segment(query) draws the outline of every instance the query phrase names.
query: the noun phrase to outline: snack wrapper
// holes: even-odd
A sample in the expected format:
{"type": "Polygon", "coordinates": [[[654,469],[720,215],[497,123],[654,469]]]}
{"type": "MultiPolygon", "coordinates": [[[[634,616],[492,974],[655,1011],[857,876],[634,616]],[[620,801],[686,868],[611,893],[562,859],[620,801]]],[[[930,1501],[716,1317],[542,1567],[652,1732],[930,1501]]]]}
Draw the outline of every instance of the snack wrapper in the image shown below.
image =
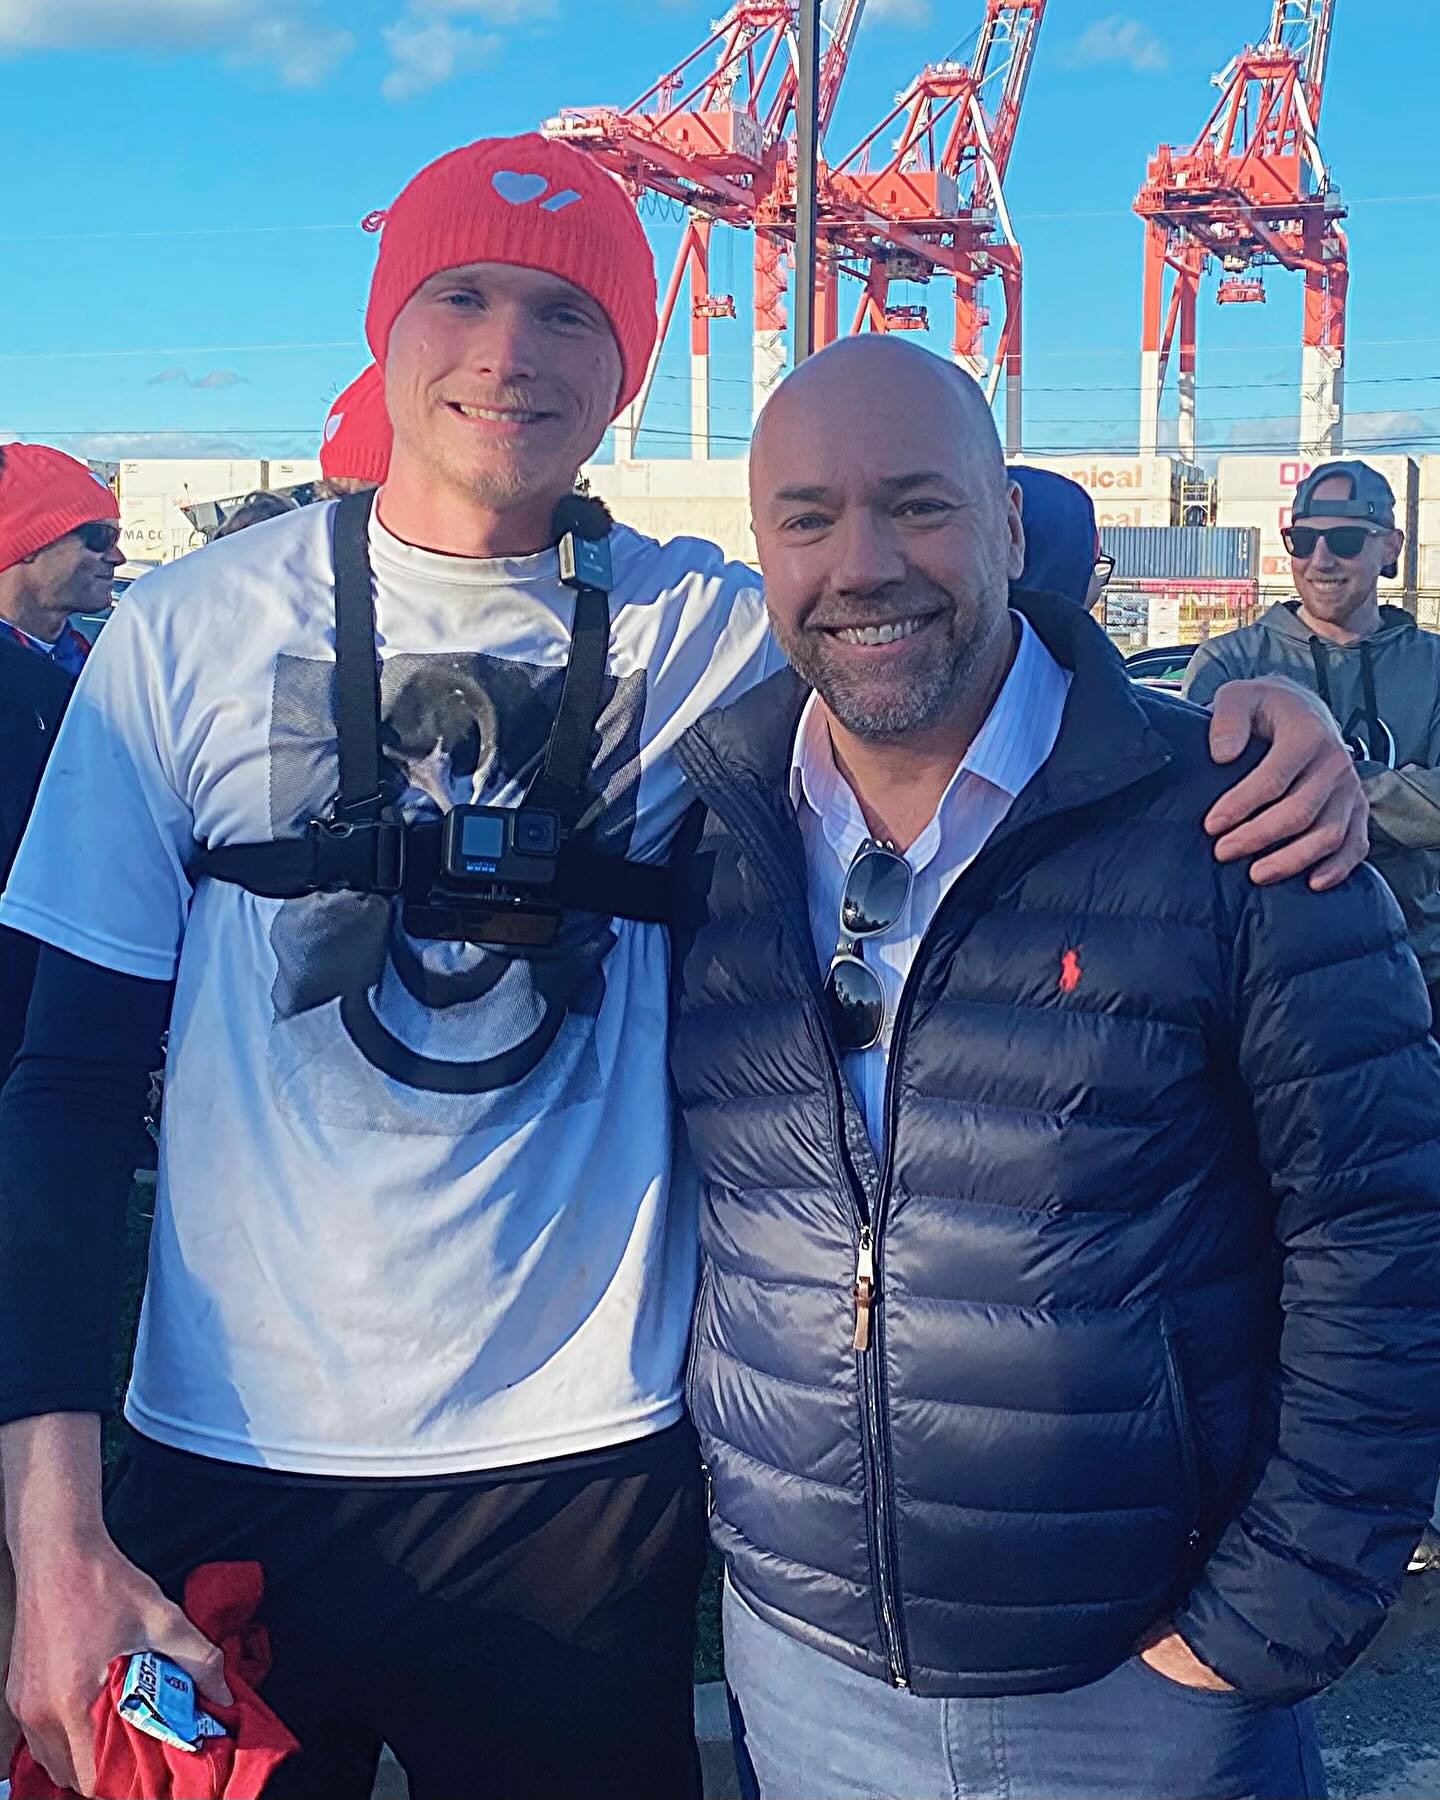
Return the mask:
{"type": "Polygon", "coordinates": [[[225,1726],[198,1708],[194,1683],[181,1667],[154,1652],[141,1652],[129,1658],[116,1707],[121,1718],[130,1726],[174,1748],[194,1753],[207,1738],[226,1736],[225,1726]]]}

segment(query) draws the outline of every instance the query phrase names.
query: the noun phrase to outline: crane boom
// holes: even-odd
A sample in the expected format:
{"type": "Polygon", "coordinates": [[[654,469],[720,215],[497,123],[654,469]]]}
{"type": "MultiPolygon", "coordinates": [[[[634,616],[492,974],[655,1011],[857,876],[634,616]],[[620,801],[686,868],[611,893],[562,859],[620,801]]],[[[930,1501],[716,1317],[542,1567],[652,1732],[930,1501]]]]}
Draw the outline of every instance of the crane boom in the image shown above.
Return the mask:
{"type": "Polygon", "coordinates": [[[1187,147],[1162,146],[1153,156],[1134,209],[1146,223],[1140,452],[1153,455],[1158,449],[1160,408],[1168,366],[1178,342],[1180,367],[1179,450],[1192,458],[1195,450],[1196,315],[1202,279],[1215,261],[1224,273],[1218,296],[1222,303],[1251,303],[1265,298],[1263,269],[1277,267],[1303,275],[1305,288],[1299,446],[1306,456],[1334,455],[1341,445],[1349,248],[1341,222],[1346,214],[1319,145],[1318,127],[1335,13],[1335,0],[1270,0],[1268,34],[1259,47],[1247,46],[1215,80],[1222,94],[1196,140],[1187,147]]]}

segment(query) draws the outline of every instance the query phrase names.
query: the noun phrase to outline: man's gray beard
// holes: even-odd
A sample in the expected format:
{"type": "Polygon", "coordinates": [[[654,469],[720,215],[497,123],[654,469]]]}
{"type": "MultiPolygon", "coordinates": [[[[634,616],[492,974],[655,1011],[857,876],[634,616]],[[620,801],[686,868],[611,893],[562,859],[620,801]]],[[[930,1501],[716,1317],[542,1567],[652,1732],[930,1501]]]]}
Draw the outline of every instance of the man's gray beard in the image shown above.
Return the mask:
{"type": "Polygon", "coordinates": [[[975,668],[982,648],[973,637],[952,637],[947,657],[929,664],[926,678],[884,702],[866,690],[862,680],[853,680],[830,669],[822,645],[818,656],[811,657],[807,648],[797,656],[795,642],[781,644],[792,666],[817,691],[829,712],[844,729],[861,739],[883,741],[901,738],[929,729],[954,710],[975,668]]]}

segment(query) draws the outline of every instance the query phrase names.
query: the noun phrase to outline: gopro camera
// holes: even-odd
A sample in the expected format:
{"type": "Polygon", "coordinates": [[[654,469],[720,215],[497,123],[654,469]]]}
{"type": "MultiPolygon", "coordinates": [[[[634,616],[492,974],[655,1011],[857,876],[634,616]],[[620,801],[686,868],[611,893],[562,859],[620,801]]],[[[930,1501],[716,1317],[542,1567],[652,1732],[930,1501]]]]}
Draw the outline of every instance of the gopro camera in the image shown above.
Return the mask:
{"type": "Polygon", "coordinates": [[[587,539],[573,529],[564,533],[558,546],[560,580],[571,587],[591,586],[608,592],[614,584],[612,561],[608,536],[587,539]]]}
{"type": "Polygon", "coordinates": [[[547,887],[555,881],[561,841],[561,821],[557,812],[537,807],[503,808],[461,804],[448,811],[443,826],[441,860],[444,880],[462,889],[479,885],[533,889],[547,887]]]}

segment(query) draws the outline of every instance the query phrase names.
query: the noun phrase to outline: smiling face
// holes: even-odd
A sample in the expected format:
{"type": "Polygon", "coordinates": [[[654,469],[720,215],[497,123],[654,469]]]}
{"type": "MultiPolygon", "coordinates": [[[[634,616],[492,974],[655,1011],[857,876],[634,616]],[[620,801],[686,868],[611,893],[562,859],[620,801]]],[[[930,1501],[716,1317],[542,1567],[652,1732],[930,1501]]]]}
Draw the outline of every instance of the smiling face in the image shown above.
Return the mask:
{"type": "Polygon", "coordinates": [[[554,275],[510,265],[478,263],[436,274],[421,286],[397,316],[389,337],[385,366],[386,401],[396,435],[391,474],[437,482],[473,503],[504,511],[536,503],[547,507],[572,488],[578,468],[594,453],[613,415],[622,374],[621,355],[608,319],[596,301],[554,275]]]}
{"type": "Polygon", "coordinates": [[[62,633],[70,614],[105,612],[111,603],[111,585],[115,570],[126,558],[119,546],[120,526],[108,518],[78,527],[9,570],[0,586],[0,614],[42,641],[53,642],[62,633]]]}
{"type": "Polygon", "coordinates": [[[1016,490],[1008,485],[993,421],[979,389],[955,368],[908,344],[872,336],[844,341],[803,365],[771,400],[757,432],[751,460],[752,515],[773,631],[792,666],[815,688],[836,720],[861,738],[894,739],[930,729],[965,707],[977,678],[987,679],[999,645],[1009,642],[1008,583],[1021,572],[1024,541],[1016,490]]]}
{"type": "MultiPolygon", "coordinates": [[[[1378,584],[1382,571],[1402,554],[1404,536],[1397,529],[1370,531],[1359,556],[1344,559],[1336,555],[1322,537],[1309,558],[1292,557],[1293,580],[1304,611],[1313,620],[1342,630],[1358,624],[1373,630],[1379,621],[1371,616],[1378,601],[1378,584]]],[[[1349,500],[1352,487],[1347,477],[1340,475],[1319,484],[1314,495],[1316,511],[1295,523],[1321,531],[1335,526],[1363,529],[1354,519],[1324,514],[1325,499],[1349,500]]]]}

